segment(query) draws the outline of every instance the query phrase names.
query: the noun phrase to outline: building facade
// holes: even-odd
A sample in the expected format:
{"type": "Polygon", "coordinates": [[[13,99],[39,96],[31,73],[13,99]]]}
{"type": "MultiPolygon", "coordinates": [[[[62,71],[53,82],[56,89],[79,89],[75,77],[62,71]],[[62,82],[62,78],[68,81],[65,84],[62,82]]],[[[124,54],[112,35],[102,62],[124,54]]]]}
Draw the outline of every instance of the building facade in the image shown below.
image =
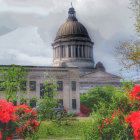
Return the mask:
{"type": "Polygon", "coordinates": [[[88,90],[97,86],[101,86],[110,85],[119,86],[121,85],[120,81],[120,77],[111,74],[106,72],[105,68],[101,62],[99,62],[95,65],[94,61],[93,52],[93,48],[94,42],[92,41],[91,40],[85,27],[77,20],[75,10],[72,6],[68,12],[68,17],[65,23],[60,27],[58,31],[55,39],[52,45],[53,51],[53,66],[48,67],[46,66],[28,66],[29,70],[29,72],[27,78],[27,89],[29,94],[27,95],[29,98],[36,97],[40,98],[40,96],[42,96],[41,90],[42,92],[42,87],[43,83],[49,79],[52,74],[55,78],[56,83],[59,85],[58,92],[56,96],[61,102],[68,110],[69,112],[73,112],[78,113],[80,110],[80,94],[87,92],[88,90]],[[33,87],[35,88],[31,88],[31,84],[33,87]],[[43,76],[46,75],[45,77],[43,76]]]}

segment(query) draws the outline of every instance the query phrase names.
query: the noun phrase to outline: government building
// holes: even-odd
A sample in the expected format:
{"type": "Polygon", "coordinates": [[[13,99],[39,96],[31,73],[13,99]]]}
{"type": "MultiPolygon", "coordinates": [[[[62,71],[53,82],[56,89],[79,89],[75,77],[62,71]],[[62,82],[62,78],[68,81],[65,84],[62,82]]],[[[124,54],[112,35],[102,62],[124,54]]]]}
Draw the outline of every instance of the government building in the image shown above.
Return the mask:
{"type": "Polygon", "coordinates": [[[60,101],[68,110],[69,112],[73,112],[78,113],[80,110],[80,95],[88,91],[88,90],[97,86],[103,86],[108,85],[119,86],[121,85],[120,81],[120,77],[111,74],[106,72],[104,65],[100,61],[95,65],[93,54],[94,48],[93,50],[94,43],[91,39],[86,28],[80,23],[76,17],[75,8],[71,7],[68,12],[68,17],[65,23],[61,25],[57,33],[52,45],[53,53],[53,66],[29,66],[29,72],[27,78],[27,90],[29,90],[28,98],[36,97],[40,98],[42,94],[43,83],[47,81],[53,75],[56,82],[59,86],[57,89],[58,93],[56,96],[60,101]]]}

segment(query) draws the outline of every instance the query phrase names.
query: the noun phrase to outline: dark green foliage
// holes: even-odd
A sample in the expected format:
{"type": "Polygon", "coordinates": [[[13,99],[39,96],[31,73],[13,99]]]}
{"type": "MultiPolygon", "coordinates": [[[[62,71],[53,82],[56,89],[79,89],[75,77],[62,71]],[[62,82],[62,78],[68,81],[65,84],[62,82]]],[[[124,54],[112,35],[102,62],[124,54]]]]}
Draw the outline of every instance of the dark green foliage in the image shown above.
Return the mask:
{"type": "Polygon", "coordinates": [[[36,107],[37,99],[38,98],[33,97],[35,98],[30,99],[30,107],[33,107],[31,108],[36,107]]]}
{"type": "Polygon", "coordinates": [[[92,111],[95,111],[101,107],[100,101],[102,104],[103,102],[105,106],[108,107],[108,105],[109,105],[111,101],[111,97],[114,91],[115,91],[115,87],[111,86],[108,86],[104,87],[97,87],[88,91],[89,92],[80,96],[80,103],[81,105],[85,105],[87,107],[92,111]]]}

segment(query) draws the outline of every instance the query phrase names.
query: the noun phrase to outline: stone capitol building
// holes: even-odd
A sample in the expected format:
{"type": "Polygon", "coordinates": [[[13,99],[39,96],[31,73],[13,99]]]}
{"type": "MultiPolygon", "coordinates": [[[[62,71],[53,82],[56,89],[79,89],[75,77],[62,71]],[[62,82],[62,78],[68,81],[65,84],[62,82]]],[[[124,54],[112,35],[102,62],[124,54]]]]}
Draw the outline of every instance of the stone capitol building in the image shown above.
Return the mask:
{"type": "Polygon", "coordinates": [[[52,45],[53,53],[53,66],[26,66],[29,67],[29,72],[27,78],[27,83],[26,85],[28,90],[30,91],[28,95],[29,98],[34,97],[38,97],[38,98],[43,95],[41,93],[43,86],[42,86],[49,76],[49,75],[53,75],[55,77],[56,81],[56,83],[60,86],[57,88],[58,92],[57,97],[63,105],[67,108],[69,112],[74,112],[78,113],[80,110],[80,94],[87,92],[88,90],[97,86],[112,85],[116,86],[120,86],[120,77],[111,74],[106,72],[104,65],[100,62],[98,62],[95,66],[93,54],[93,49],[94,43],[89,36],[87,31],[85,27],[80,23],[76,17],[75,10],[72,6],[68,12],[68,17],[66,21],[59,29],[56,35],[56,37],[52,45]],[[48,73],[47,74],[46,80],[44,77],[44,73],[48,73]],[[33,88],[31,90],[31,87],[35,87],[33,88]]]}

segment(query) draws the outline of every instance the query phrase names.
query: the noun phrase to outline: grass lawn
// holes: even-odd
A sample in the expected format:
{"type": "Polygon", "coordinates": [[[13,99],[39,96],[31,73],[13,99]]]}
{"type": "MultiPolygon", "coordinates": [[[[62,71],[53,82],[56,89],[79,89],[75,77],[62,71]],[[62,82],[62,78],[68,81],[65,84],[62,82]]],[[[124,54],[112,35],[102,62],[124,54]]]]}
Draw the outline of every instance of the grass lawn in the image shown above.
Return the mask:
{"type": "MultiPolygon", "coordinates": [[[[74,119],[69,119],[61,122],[49,121],[44,121],[42,122],[38,132],[37,131],[36,138],[33,139],[43,139],[41,140],[50,139],[56,139],[58,140],[64,138],[76,138],[71,140],[75,140],[79,139],[82,140],[83,135],[83,131],[86,126],[86,122],[88,122],[92,120],[89,118],[76,118],[74,119]]],[[[71,139],[66,139],[69,140],[71,139]]]]}

